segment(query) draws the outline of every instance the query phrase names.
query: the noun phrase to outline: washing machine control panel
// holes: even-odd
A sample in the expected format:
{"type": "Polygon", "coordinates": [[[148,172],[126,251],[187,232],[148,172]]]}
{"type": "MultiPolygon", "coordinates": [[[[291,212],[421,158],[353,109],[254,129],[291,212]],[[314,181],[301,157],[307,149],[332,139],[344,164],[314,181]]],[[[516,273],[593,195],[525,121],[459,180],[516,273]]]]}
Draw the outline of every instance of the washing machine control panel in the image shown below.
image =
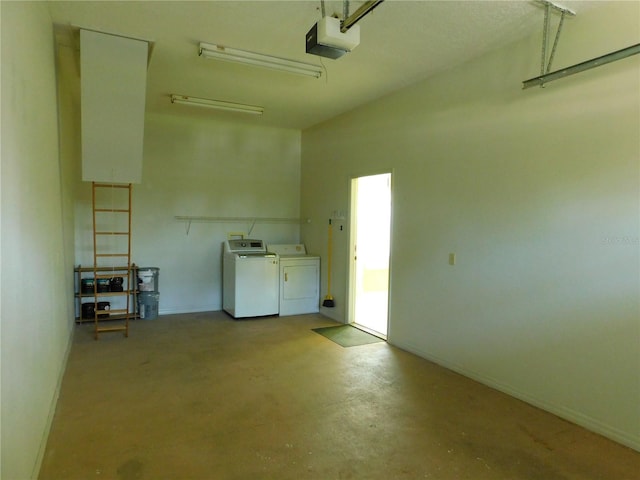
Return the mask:
{"type": "Polygon", "coordinates": [[[231,239],[226,241],[226,247],[228,252],[239,253],[266,253],[266,247],[264,241],[255,239],[231,239]]]}

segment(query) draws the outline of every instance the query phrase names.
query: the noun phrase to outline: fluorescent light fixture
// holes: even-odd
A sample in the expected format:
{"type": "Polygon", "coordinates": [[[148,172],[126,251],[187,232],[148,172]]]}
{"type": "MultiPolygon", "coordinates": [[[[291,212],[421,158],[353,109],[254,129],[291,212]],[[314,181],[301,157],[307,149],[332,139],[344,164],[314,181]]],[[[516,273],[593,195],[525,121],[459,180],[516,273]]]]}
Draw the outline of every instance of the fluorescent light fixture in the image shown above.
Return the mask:
{"type": "Polygon", "coordinates": [[[315,65],[246,51],[213,44],[200,43],[199,55],[207,58],[220,60],[273,69],[286,72],[318,78],[322,75],[322,68],[315,65]]]}
{"type": "Polygon", "coordinates": [[[172,103],[191,105],[229,111],[253,114],[261,115],[264,111],[263,107],[216,100],[185,96],[172,94],[170,97],[172,103]]]}

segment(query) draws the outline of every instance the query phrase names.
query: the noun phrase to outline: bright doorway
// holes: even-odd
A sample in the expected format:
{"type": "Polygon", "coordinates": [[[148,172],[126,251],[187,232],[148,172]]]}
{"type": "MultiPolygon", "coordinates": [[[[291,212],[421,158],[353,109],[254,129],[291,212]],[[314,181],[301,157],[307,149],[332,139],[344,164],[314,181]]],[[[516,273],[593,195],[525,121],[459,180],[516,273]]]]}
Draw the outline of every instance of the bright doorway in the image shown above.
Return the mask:
{"type": "Polygon", "coordinates": [[[391,227],[391,172],[375,175],[352,178],[351,192],[352,196],[351,214],[351,226],[352,238],[350,247],[351,251],[351,291],[350,296],[351,322],[386,338],[388,331],[389,268],[391,227]]]}

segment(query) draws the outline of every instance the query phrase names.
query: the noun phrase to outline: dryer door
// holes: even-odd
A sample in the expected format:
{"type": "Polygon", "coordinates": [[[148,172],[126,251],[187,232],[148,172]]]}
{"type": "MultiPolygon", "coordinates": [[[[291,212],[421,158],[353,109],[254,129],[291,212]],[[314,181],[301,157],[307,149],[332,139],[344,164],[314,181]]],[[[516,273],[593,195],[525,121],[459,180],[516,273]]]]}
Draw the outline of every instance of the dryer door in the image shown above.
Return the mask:
{"type": "Polygon", "coordinates": [[[282,266],[282,271],[280,299],[280,315],[288,315],[319,312],[319,262],[312,262],[310,263],[298,264],[294,263],[282,266]]]}
{"type": "Polygon", "coordinates": [[[314,265],[302,265],[300,266],[288,266],[284,268],[284,291],[283,298],[286,300],[296,300],[314,298],[318,295],[316,279],[318,275],[317,267],[314,265]]]}

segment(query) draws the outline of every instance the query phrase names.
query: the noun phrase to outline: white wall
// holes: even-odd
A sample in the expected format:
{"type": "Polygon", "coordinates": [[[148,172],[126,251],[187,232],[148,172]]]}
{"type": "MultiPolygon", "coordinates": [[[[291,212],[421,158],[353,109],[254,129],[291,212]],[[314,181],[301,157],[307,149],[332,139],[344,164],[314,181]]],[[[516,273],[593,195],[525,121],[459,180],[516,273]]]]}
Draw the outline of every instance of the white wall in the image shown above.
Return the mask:
{"type": "MultiPolygon", "coordinates": [[[[240,120],[231,120],[228,114],[211,113],[192,121],[180,114],[181,108],[199,108],[176,105],[176,114],[172,116],[148,115],[146,119],[142,184],[134,186],[133,197],[132,260],[142,267],[160,267],[160,314],[221,310],[221,261],[222,243],[230,232],[249,231],[251,223],[193,222],[187,235],[187,224],[176,220],[174,216],[299,218],[300,187],[300,131],[243,124],[240,120]]],[[[92,265],[91,210],[91,185],[85,182],[78,186],[76,263],[92,265]]],[[[250,236],[272,243],[295,243],[299,241],[299,223],[256,223],[250,236]]]]}
{"type": "Polygon", "coordinates": [[[73,260],[72,212],[65,210],[70,204],[69,196],[60,189],[68,180],[58,153],[59,141],[57,126],[56,90],[53,33],[46,2],[1,2],[2,117],[1,224],[2,229],[1,342],[1,477],[7,479],[36,478],[53,412],[73,328],[72,306],[73,300],[71,284],[73,260]]]}
{"type": "MultiPolygon", "coordinates": [[[[389,342],[533,403],[640,450],[640,304],[639,250],[640,60],[637,56],[549,84],[545,89],[521,90],[521,82],[538,74],[541,39],[535,36],[303,132],[302,213],[315,221],[301,230],[302,239],[311,249],[324,249],[326,232],[317,225],[335,210],[349,208],[349,176],[394,168],[390,319],[389,342]],[[457,253],[457,266],[448,265],[448,253],[457,253]]],[[[554,65],[566,66],[637,43],[640,30],[640,3],[615,1],[566,22],[554,65]]],[[[335,238],[334,282],[335,309],[322,309],[338,320],[346,320],[348,224],[335,238]]]]}

